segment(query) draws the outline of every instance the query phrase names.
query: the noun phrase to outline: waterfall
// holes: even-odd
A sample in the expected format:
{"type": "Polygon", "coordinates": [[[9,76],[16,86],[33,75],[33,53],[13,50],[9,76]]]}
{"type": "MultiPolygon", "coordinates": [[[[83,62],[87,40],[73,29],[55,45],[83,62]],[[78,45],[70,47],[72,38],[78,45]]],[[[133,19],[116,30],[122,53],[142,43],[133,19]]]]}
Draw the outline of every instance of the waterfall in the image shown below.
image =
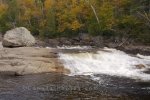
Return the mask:
{"type": "Polygon", "coordinates": [[[150,80],[150,74],[144,72],[147,71],[150,69],[150,56],[144,56],[139,54],[137,55],[130,55],[125,53],[125,52],[114,49],[106,48],[102,49],[104,50],[99,50],[95,52],[83,52],[73,53],[75,52],[69,53],[60,53],[59,56],[64,65],[67,69],[70,69],[71,73],[70,75],[87,75],[104,74],[113,76],[126,77],[134,79],[146,80],[150,80]],[[136,67],[141,65],[143,67],[139,68],[138,67],[136,67]]]}

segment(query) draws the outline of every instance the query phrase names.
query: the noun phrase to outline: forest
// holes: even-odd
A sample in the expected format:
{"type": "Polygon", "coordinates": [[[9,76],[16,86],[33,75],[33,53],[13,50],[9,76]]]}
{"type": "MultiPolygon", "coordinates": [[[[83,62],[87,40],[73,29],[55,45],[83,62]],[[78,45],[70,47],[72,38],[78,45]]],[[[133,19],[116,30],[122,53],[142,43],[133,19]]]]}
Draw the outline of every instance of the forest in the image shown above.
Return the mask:
{"type": "Polygon", "coordinates": [[[82,33],[90,34],[92,36],[96,36],[98,35],[108,37],[127,37],[132,38],[136,41],[148,44],[150,43],[150,0],[0,0],[0,33],[4,33],[8,30],[13,28],[22,26],[25,27],[31,31],[33,35],[38,36],[44,38],[44,37],[48,38],[63,37],[72,37],[78,35],[82,33]]]}

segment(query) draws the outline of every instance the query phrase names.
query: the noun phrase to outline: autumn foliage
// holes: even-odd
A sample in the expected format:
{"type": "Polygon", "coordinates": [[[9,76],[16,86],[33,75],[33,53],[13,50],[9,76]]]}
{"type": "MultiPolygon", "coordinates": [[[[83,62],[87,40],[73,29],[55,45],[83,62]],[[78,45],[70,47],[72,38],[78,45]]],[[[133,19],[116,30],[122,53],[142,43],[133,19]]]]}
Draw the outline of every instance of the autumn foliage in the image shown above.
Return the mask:
{"type": "Polygon", "coordinates": [[[140,40],[141,38],[141,40],[146,37],[146,41],[150,41],[150,1],[148,0],[134,0],[0,0],[0,32],[4,32],[9,29],[20,26],[23,26],[29,29],[34,35],[38,35],[42,37],[70,36],[76,35],[79,33],[88,33],[92,35],[98,35],[109,36],[113,34],[113,35],[124,36],[134,37],[140,40]]]}

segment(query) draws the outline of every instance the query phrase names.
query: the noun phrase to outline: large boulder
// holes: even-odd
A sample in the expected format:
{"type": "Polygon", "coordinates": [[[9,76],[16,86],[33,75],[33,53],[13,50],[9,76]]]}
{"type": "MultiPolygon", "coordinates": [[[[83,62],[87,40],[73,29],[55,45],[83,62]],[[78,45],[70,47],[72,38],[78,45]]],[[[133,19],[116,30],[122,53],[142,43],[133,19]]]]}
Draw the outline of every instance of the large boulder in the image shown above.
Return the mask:
{"type": "Polygon", "coordinates": [[[7,31],[5,35],[4,34],[3,42],[2,43],[4,47],[26,47],[31,46],[35,44],[35,38],[31,35],[30,30],[29,32],[26,28],[22,27],[18,27],[20,28],[17,28],[7,31]]]}

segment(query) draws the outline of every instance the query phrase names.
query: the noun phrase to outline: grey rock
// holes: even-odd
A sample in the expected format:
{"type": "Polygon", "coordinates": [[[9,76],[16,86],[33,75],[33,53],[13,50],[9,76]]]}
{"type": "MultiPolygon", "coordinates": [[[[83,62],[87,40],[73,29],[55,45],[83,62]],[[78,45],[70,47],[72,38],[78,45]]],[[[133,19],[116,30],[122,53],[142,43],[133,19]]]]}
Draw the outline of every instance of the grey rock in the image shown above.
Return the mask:
{"type": "Polygon", "coordinates": [[[3,47],[2,42],[0,42],[0,49],[4,48],[3,47]]]}
{"type": "Polygon", "coordinates": [[[24,75],[28,74],[43,73],[51,72],[62,73],[69,73],[69,70],[65,69],[62,64],[57,57],[57,50],[43,48],[27,47],[21,47],[19,48],[6,48],[0,49],[0,73],[3,72],[8,72],[15,73],[17,75],[24,75]]]}
{"type": "Polygon", "coordinates": [[[17,28],[7,31],[5,35],[4,34],[3,42],[2,43],[4,47],[26,47],[31,46],[35,44],[35,38],[31,35],[30,30],[29,32],[26,28],[22,27],[18,27],[20,28],[17,28]]]}
{"type": "Polygon", "coordinates": [[[91,36],[88,34],[81,34],[80,37],[80,39],[87,42],[91,41],[91,36]]]}
{"type": "Polygon", "coordinates": [[[92,37],[93,44],[94,46],[103,47],[103,38],[100,36],[94,36],[96,37],[92,37]]]}
{"type": "Polygon", "coordinates": [[[139,65],[135,65],[137,69],[144,69],[145,67],[145,65],[141,64],[137,64],[139,65]]]}

